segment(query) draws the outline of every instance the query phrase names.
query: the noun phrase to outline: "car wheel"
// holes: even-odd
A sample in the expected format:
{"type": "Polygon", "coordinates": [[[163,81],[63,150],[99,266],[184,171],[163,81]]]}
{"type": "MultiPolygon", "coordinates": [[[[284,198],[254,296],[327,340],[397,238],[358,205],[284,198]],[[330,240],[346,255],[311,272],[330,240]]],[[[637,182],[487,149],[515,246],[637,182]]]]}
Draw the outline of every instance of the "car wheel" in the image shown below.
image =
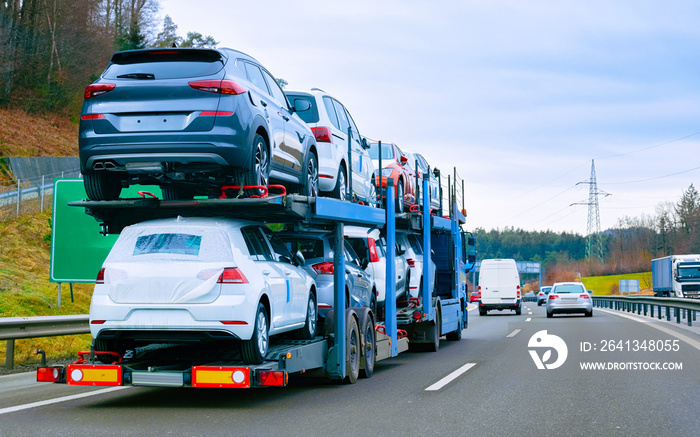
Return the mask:
{"type": "Polygon", "coordinates": [[[346,200],[347,194],[347,181],[345,171],[345,169],[341,166],[338,171],[336,185],[331,193],[332,197],[341,200],[346,200]]]}
{"type": "Polygon", "coordinates": [[[242,341],[242,354],[244,362],[248,364],[260,364],[264,361],[269,345],[269,327],[266,309],[262,303],[259,303],[254,321],[253,334],[251,339],[242,341]]]}
{"type": "Polygon", "coordinates": [[[364,309],[360,314],[360,331],[362,334],[361,342],[362,348],[362,360],[361,364],[360,375],[365,378],[370,378],[373,373],[376,360],[376,334],[374,324],[374,313],[369,311],[369,309],[364,309]]]}
{"type": "Polygon", "coordinates": [[[542,302],[538,301],[537,305],[540,306],[542,305],[542,302]]]}
{"type": "Polygon", "coordinates": [[[121,184],[121,179],[113,174],[105,171],[88,171],[83,176],[85,189],[88,199],[97,201],[106,200],[115,200],[119,198],[122,189],[121,184]]]}
{"type": "Polygon", "coordinates": [[[481,316],[485,316],[487,315],[487,311],[485,310],[479,309],[479,315],[481,316]]]}
{"type": "Polygon", "coordinates": [[[373,177],[369,188],[368,199],[368,205],[372,207],[377,207],[378,205],[377,203],[379,199],[378,200],[377,194],[376,181],[373,177]]]}
{"type": "Polygon", "coordinates": [[[592,309],[591,311],[586,312],[585,315],[587,317],[592,317],[593,313],[592,309]]]}
{"type": "MultiPolygon", "coordinates": [[[[260,134],[256,134],[254,138],[252,151],[253,151],[251,168],[245,173],[244,182],[245,185],[256,185],[267,186],[269,183],[269,172],[270,174],[268,151],[267,144],[265,140],[260,134]]],[[[261,194],[261,190],[257,189],[251,189],[244,192],[247,197],[258,196],[261,194]]]]}
{"type": "Polygon", "coordinates": [[[403,184],[402,180],[399,179],[396,190],[395,209],[395,213],[403,213],[404,211],[404,200],[403,202],[404,195],[403,184]]]}
{"type": "Polygon", "coordinates": [[[161,188],[163,200],[189,200],[193,199],[194,195],[193,191],[188,189],[177,187],[165,186],[161,188]]]}
{"type": "Polygon", "coordinates": [[[310,152],[308,161],[306,167],[304,194],[310,197],[314,197],[318,196],[318,180],[319,176],[318,169],[318,164],[316,156],[310,152]]]}
{"type": "Polygon", "coordinates": [[[547,318],[551,318],[553,317],[553,313],[548,311],[547,314],[547,318]]]}
{"type": "Polygon", "coordinates": [[[304,327],[296,331],[296,338],[303,340],[309,340],[313,339],[316,335],[318,319],[317,321],[317,313],[316,298],[313,292],[310,290],[307,306],[307,311],[305,323],[304,327]]]}
{"type": "Polygon", "coordinates": [[[353,384],[356,382],[359,376],[361,359],[361,349],[360,335],[357,321],[353,315],[353,311],[346,311],[346,353],[347,357],[346,366],[346,376],[344,380],[346,383],[353,384]]]}
{"type": "Polygon", "coordinates": [[[521,315],[522,311],[521,307],[519,307],[515,310],[515,314],[517,315],[521,315]]]}

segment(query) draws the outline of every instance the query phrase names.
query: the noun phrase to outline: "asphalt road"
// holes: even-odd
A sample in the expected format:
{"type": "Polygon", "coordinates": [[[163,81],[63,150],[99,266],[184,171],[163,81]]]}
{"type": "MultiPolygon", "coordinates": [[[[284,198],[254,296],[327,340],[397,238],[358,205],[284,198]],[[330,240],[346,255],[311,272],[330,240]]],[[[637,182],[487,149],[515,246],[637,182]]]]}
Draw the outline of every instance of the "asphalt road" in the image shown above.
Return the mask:
{"type": "Polygon", "coordinates": [[[700,331],[683,329],[672,324],[595,309],[593,318],[574,315],[546,319],[544,308],[529,302],[520,317],[509,311],[494,312],[483,318],[470,310],[470,322],[461,342],[442,340],[438,353],[407,353],[377,364],[374,376],[352,385],[337,385],[325,379],[292,375],[289,387],[248,390],[129,388],[88,388],[32,382],[33,375],[0,376],[0,436],[74,435],[277,436],[354,436],[573,435],[700,436],[700,331]],[[566,358],[559,368],[538,369],[530,351],[536,352],[544,367],[559,362],[560,355],[551,347],[534,347],[545,331],[560,338],[567,348],[566,358]],[[675,370],[644,370],[645,367],[670,364],[683,367],[675,370]],[[585,363],[602,363],[604,369],[582,370],[585,363]],[[670,350],[650,351],[650,342],[670,350]]]}

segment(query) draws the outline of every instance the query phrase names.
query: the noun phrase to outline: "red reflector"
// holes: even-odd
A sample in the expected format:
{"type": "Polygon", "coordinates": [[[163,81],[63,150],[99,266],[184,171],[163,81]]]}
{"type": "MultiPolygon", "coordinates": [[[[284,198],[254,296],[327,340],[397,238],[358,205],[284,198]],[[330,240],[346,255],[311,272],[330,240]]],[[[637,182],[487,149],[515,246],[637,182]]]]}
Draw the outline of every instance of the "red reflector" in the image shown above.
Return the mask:
{"type": "Polygon", "coordinates": [[[408,259],[406,260],[409,267],[415,267],[415,261],[412,259],[408,259]]]}
{"type": "Polygon", "coordinates": [[[319,304],[318,307],[318,309],[331,309],[332,307],[331,305],[321,304],[319,304]]]}
{"type": "Polygon", "coordinates": [[[580,297],[581,298],[586,299],[590,299],[590,296],[588,294],[584,293],[585,294],[581,294],[580,297]]]}
{"type": "Polygon", "coordinates": [[[98,84],[92,84],[87,86],[84,92],[84,99],[92,98],[106,93],[111,91],[115,88],[116,84],[103,83],[98,84]]]}
{"type": "Polygon", "coordinates": [[[334,274],[334,267],[333,262],[325,262],[317,264],[316,264],[312,266],[312,269],[318,274],[327,274],[331,275],[334,274]]]}
{"type": "Polygon", "coordinates": [[[62,367],[38,367],[37,370],[37,382],[61,382],[61,375],[62,367]]]}
{"type": "Polygon", "coordinates": [[[334,179],[334,176],[331,175],[319,174],[319,178],[332,179],[334,179]]]}
{"type": "Polygon", "coordinates": [[[192,369],[192,387],[199,387],[226,388],[250,388],[250,370],[246,367],[240,367],[194,366],[192,369]]]}
{"type": "Polygon", "coordinates": [[[235,320],[231,321],[221,321],[219,322],[225,325],[247,325],[247,322],[243,321],[238,321],[235,320]]]}
{"type": "Polygon", "coordinates": [[[202,111],[199,116],[230,116],[234,113],[231,111],[202,111]]]}
{"type": "Polygon", "coordinates": [[[104,284],[104,277],[105,269],[104,267],[100,269],[97,275],[96,282],[96,284],[104,284]]]}
{"type": "Polygon", "coordinates": [[[234,267],[232,268],[225,268],[223,272],[218,279],[218,283],[225,284],[231,284],[233,283],[237,284],[248,283],[247,278],[243,274],[239,268],[234,267]]]}
{"type": "Polygon", "coordinates": [[[105,320],[94,320],[90,321],[90,324],[103,324],[107,321],[105,320]]]}
{"type": "Polygon", "coordinates": [[[379,257],[377,252],[375,240],[372,238],[368,238],[368,242],[370,257],[370,262],[379,262],[379,257]]]}
{"type": "Polygon", "coordinates": [[[66,381],[68,385],[104,386],[122,386],[122,369],[120,365],[104,365],[72,364],[67,366],[66,373],[66,381]]]}
{"type": "Polygon", "coordinates": [[[314,135],[317,142],[325,142],[330,143],[332,142],[331,137],[331,132],[329,127],[312,127],[311,129],[314,135]]]}
{"type": "Polygon", "coordinates": [[[275,370],[268,371],[257,371],[257,386],[287,386],[287,374],[285,371],[275,370]]]}
{"type": "Polygon", "coordinates": [[[553,299],[559,298],[559,296],[555,294],[550,294],[548,299],[552,300],[553,299]]]}
{"type": "Polygon", "coordinates": [[[104,114],[84,114],[86,115],[81,115],[81,119],[84,120],[104,119],[106,119],[105,118],[104,114]]]}
{"type": "Polygon", "coordinates": [[[219,94],[234,95],[242,94],[246,92],[246,89],[235,82],[230,80],[199,80],[188,82],[191,87],[201,91],[219,94]]]}

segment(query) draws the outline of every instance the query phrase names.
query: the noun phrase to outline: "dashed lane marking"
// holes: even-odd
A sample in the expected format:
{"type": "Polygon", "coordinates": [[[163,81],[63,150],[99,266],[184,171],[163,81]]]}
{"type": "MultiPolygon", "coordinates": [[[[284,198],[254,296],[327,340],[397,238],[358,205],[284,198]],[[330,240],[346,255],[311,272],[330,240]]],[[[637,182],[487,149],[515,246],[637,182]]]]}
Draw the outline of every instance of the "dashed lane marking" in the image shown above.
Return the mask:
{"type": "Polygon", "coordinates": [[[506,336],[509,338],[511,338],[517,335],[523,329],[516,329],[512,332],[506,336]]]}
{"type": "Polygon", "coordinates": [[[437,391],[439,390],[476,365],[476,363],[467,363],[461,367],[435,383],[425,389],[425,391],[437,391]]]}

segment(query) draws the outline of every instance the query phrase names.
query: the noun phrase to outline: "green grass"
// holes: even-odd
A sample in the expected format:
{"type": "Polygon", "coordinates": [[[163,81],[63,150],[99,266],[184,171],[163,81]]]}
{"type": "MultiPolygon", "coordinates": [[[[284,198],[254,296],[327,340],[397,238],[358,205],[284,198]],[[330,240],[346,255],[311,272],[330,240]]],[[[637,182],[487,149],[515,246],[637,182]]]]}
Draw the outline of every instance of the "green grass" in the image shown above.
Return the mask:
{"type": "Polygon", "coordinates": [[[635,279],[639,280],[639,285],[642,292],[646,290],[650,291],[652,286],[651,277],[651,272],[638,273],[591,277],[583,277],[582,281],[588,290],[592,290],[594,295],[602,295],[619,294],[619,281],[622,279],[634,280],[635,279]]]}

